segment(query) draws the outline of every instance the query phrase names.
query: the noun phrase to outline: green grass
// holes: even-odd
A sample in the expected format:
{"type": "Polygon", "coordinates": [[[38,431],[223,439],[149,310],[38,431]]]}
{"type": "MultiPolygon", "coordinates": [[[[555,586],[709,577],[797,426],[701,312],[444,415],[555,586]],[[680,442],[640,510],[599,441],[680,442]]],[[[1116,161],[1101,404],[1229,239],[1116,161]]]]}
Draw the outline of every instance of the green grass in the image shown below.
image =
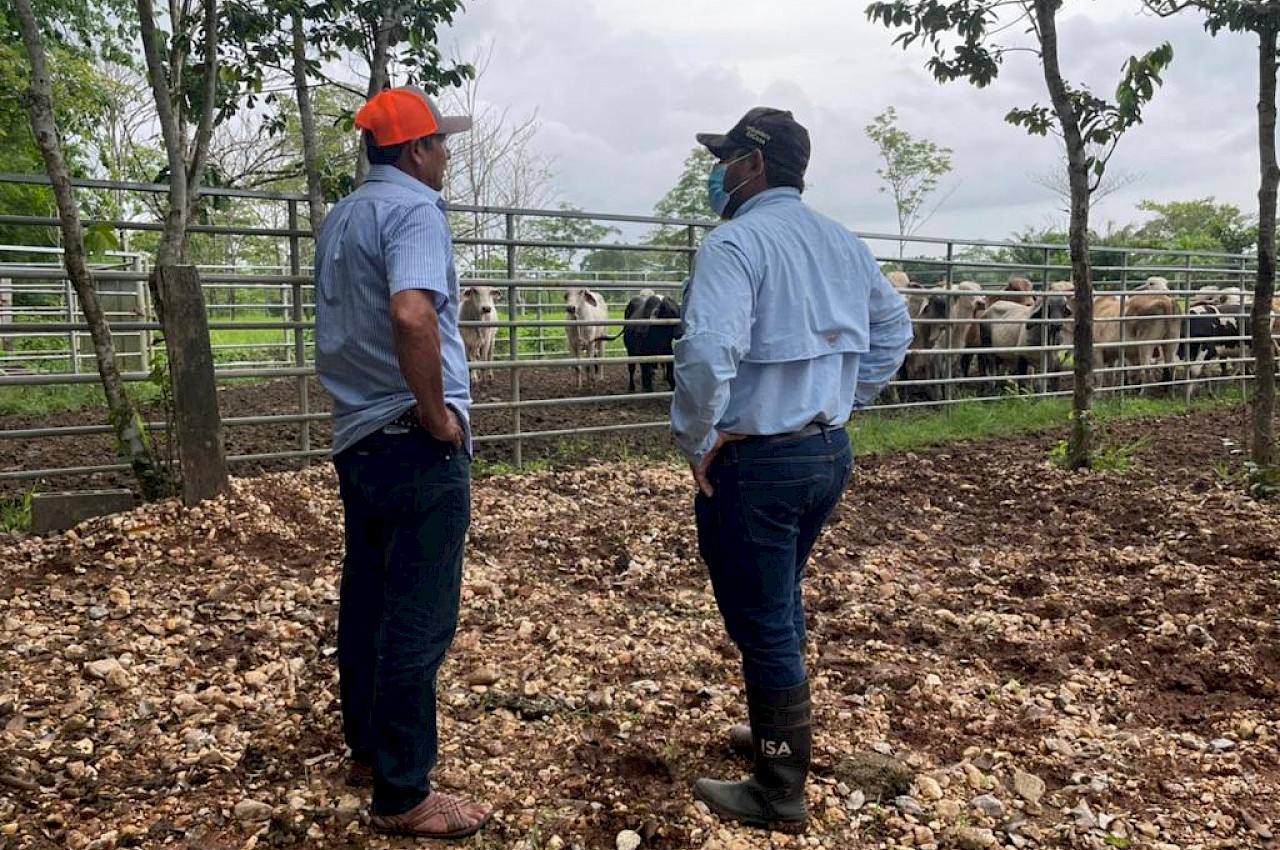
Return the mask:
{"type": "MultiPolygon", "coordinates": [[[[105,396],[100,384],[87,384],[43,386],[22,386],[0,387],[0,416],[53,414],[90,408],[105,411],[106,403],[105,396]]],[[[147,382],[135,382],[127,385],[127,391],[136,404],[147,404],[160,396],[159,388],[147,382]]]]}
{"type": "Polygon", "coordinates": [[[35,490],[33,489],[21,495],[13,497],[0,499],[0,532],[11,533],[23,533],[31,529],[31,509],[35,490]]]}
{"type": "MultiPolygon", "coordinates": [[[[904,413],[864,414],[854,419],[851,430],[857,452],[863,455],[891,454],[968,440],[985,439],[1067,429],[1071,407],[1069,398],[1044,398],[1012,397],[1006,400],[962,402],[944,410],[909,411],[904,413]]],[[[1195,400],[1189,404],[1179,399],[1139,398],[1108,398],[1095,403],[1095,420],[1103,423],[1120,419],[1149,418],[1231,406],[1240,402],[1239,396],[1226,394],[1220,399],[1195,400]]]]}
{"type": "MultiPolygon", "coordinates": [[[[279,361],[290,361],[293,356],[293,331],[285,329],[255,328],[251,329],[218,328],[210,331],[211,342],[214,347],[214,362],[240,362],[271,359],[279,361]],[[259,346],[272,346],[267,349],[259,346]]],[[[283,320],[283,312],[278,311],[237,311],[234,322],[259,323],[283,320]]],[[[312,331],[305,331],[305,339],[309,343],[315,339],[312,331]]],[[[214,318],[210,322],[227,323],[226,318],[214,318]]]]}

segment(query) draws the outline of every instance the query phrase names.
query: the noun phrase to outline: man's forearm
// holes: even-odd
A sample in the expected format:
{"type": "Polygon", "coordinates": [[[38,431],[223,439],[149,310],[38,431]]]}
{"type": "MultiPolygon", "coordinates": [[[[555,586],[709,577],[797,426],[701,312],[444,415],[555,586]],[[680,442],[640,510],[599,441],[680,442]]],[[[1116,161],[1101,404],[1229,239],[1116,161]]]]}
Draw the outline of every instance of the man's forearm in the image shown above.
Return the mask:
{"type": "Polygon", "coordinates": [[[433,309],[424,314],[414,317],[414,321],[393,321],[393,332],[396,352],[401,370],[418,404],[420,418],[428,423],[445,423],[451,414],[445,403],[443,383],[443,371],[438,317],[433,309]]]}

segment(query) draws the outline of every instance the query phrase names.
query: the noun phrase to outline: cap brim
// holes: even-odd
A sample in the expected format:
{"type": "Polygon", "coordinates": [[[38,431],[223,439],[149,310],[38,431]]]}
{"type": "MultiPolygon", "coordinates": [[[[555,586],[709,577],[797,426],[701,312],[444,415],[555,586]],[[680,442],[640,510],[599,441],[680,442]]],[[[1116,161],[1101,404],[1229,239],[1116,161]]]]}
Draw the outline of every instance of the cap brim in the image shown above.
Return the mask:
{"type": "Polygon", "coordinates": [[[732,149],[734,145],[725,134],[699,133],[694,137],[698,143],[708,148],[712,153],[716,153],[732,149]]]}
{"type": "Polygon", "coordinates": [[[468,116],[445,116],[439,119],[439,126],[438,133],[449,134],[464,132],[470,130],[473,124],[472,118],[468,116]]]}

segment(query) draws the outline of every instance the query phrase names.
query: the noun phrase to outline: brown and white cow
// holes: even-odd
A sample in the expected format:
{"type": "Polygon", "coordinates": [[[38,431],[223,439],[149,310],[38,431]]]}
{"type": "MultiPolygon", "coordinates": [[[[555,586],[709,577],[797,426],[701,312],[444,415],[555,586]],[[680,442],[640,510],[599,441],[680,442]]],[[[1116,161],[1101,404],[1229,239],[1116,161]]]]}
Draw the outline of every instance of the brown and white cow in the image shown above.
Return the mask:
{"type": "MultiPolygon", "coordinates": [[[[1146,291],[1137,290],[1132,294],[1094,296],[1093,307],[1094,366],[1098,370],[1125,367],[1119,378],[1120,384],[1128,383],[1129,368],[1137,368],[1140,382],[1146,379],[1147,370],[1158,364],[1167,382],[1173,380],[1172,370],[1178,362],[1177,352],[1182,336],[1182,313],[1177,300],[1159,288],[1146,291]]],[[[1074,322],[1068,322],[1063,331],[1063,343],[1071,344],[1074,340],[1074,322]]],[[[1110,383],[1100,375],[1099,385],[1110,383]]]]}
{"type": "Polygon", "coordinates": [[[1025,375],[1035,371],[1055,372],[1061,365],[1061,354],[1055,348],[1061,344],[1063,329],[1069,318],[1069,294],[1058,287],[1051,287],[1050,291],[1035,297],[1031,304],[1022,304],[1000,299],[989,306],[978,318],[978,357],[980,373],[989,376],[1008,374],[1025,375]]]}
{"type": "Polygon", "coordinates": [[[1010,277],[1002,291],[992,294],[990,298],[991,304],[1000,301],[1007,301],[1023,305],[1029,305],[1034,303],[1034,287],[1029,279],[1021,277],[1010,277]]]}

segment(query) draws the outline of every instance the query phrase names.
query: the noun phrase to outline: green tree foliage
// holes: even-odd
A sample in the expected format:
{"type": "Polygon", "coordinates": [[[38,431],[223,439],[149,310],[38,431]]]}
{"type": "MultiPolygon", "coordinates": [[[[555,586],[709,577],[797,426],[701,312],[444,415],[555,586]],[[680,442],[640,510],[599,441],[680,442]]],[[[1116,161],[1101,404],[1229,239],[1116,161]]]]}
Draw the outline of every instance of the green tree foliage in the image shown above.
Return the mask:
{"type": "MultiPolygon", "coordinates": [[[[875,171],[884,183],[879,191],[891,194],[895,205],[899,235],[904,237],[915,233],[928,219],[937,208],[926,209],[926,204],[937,189],[938,183],[952,168],[951,149],[940,146],[929,140],[915,138],[897,125],[897,110],[889,106],[865,127],[866,134],[875,144],[885,165],[875,171]]],[[[899,242],[899,257],[905,247],[905,239],[899,242]]]]}
{"type": "Polygon", "coordinates": [[[1140,57],[1129,57],[1112,102],[1095,94],[1085,86],[1068,83],[1062,70],[1057,25],[1065,0],[894,0],[870,3],[865,12],[870,19],[898,32],[893,41],[906,48],[918,43],[932,54],[925,64],[939,82],[963,79],[980,88],[990,84],[997,76],[1005,56],[1014,50],[1028,50],[1025,45],[1002,43],[1012,33],[1030,31],[1036,43],[1029,49],[1037,56],[1052,106],[1034,105],[1009,111],[1005,120],[1034,134],[1060,133],[1066,148],[1071,203],[1070,248],[1075,294],[1075,373],[1072,426],[1067,460],[1072,469],[1090,466],[1093,339],[1092,320],[1093,295],[1088,243],[1090,195],[1104,177],[1106,165],[1124,131],[1141,121],[1143,108],[1161,82],[1161,74],[1172,58],[1172,48],[1166,42],[1140,57]]]}
{"type": "Polygon", "coordinates": [[[699,145],[691,150],[684,161],[677,183],[654,205],[654,216],[690,220],[705,220],[716,216],[709,204],[707,194],[707,176],[717,160],[706,147],[699,145]]]}
{"type": "Polygon", "coordinates": [[[1216,203],[1212,197],[1187,201],[1159,202],[1145,199],[1138,204],[1139,211],[1150,213],[1154,216],[1132,232],[1135,244],[1179,250],[1242,253],[1257,245],[1258,234],[1256,222],[1234,205],[1216,203]]]}
{"type": "MultiPolygon", "coordinates": [[[[654,205],[654,216],[689,221],[708,221],[716,218],[707,198],[707,175],[718,160],[704,147],[700,145],[693,148],[684,161],[682,171],[675,185],[654,205]]],[[[691,256],[689,252],[637,252],[648,271],[671,275],[683,275],[688,273],[691,256]]],[[[667,245],[690,246],[690,226],[661,224],[655,227],[644,239],[644,244],[658,246],[667,245]]],[[[695,248],[700,228],[693,228],[693,244],[695,248]]]]}
{"type": "Polygon", "coordinates": [[[533,241],[548,243],[544,246],[524,246],[519,249],[518,265],[520,269],[547,272],[579,270],[589,251],[576,246],[601,243],[619,233],[617,228],[599,224],[588,218],[573,215],[582,211],[563,203],[559,209],[569,215],[531,217],[524,223],[524,238],[533,241]]]}
{"type": "MultiPolygon", "coordinates": [[[[411,2],[404,0],[346,0],[342,2],[316,2],[312,0],[230,0],[224,4],[224,61],[222,75],[248,108],[255,107],[259,99],[271,109],[266,127],[273,135],[292,129],[302,132],[302,148],[313,152],[302,162],[301,171],[310,173],[314,209],[323,199],[332,200],[352,190],[361,163],[357,158],[350,173],[341,173],[320,149],[320,126],[311,119],[322,111],[319,102],[327,89],[338,89],[357,96],[335,101],[345,104],[340,119],[345,130],[352,130],[351,117],[363,100],[390,85],[415,84],[432,94],[459,85],[475,74],[467,63],[444,63],[437,44],[437,31],[463,9],[462,0],[411,2]],[[348,60],[353,56],[361,58],[367,70],[367,84],[357,90],[331,76],[328,70],[337,60],[348,60]],[[286,98],[270,80],[283,75],[292,79],[293,98],[286,98]]],[[[346,167],[345,158],[336,165],[346,167]]]]}
{"type": "MultiPolygon", "coordinates": [[[[68,165],[74,176],[87,176],[91,169],[94,138],[107,106],[102,76],[94,61],[117,49],[117,42],[98,4],[81,3],[76,0],[48,0],[33,4],[49,54],[49,63],[58,70],[53,79],[55,116],[68,165]],[[102,35],[94,38],[94,29],[103,28],[102,35]]],[[[0,15],[7,37],[0,45],[0,173],[44,174],[45,166],[34,139],[24,99],[31,74],[11,0],[0,0],[0,15]]],[[[46,186],[11,184],[0,185],[0,207],[9,215],[56,216],[54,197],[46,186]]],[[[59,244],[58,232],[53,228],[0,224],[0,244],[54,247],[59,244]]],[[[34,255],[22,256],[11,253],[2,258],[9,261],[34,260],[34,255]]]]}

